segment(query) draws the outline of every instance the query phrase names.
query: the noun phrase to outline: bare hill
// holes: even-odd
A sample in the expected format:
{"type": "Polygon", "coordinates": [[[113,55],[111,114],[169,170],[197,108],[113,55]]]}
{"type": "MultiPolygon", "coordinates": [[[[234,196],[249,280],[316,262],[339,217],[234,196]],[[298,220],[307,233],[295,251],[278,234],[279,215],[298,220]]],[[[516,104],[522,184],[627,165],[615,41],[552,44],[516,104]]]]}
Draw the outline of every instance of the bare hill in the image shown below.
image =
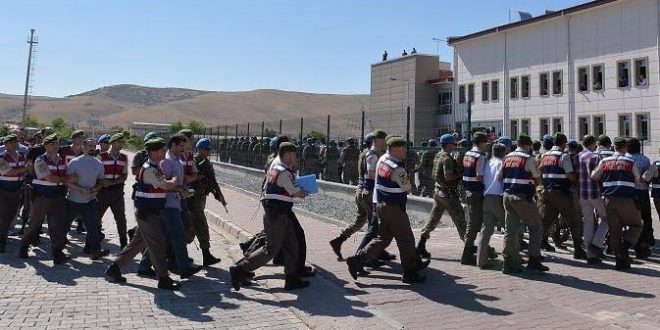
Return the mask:
{"type": "MultiPolygon", "coordinates": [[[[368,111],[369,95],[353,95],[319,94],[273,90],[257,90],[245,92],[215,92],[176,88],[155,88],[132,85],[114,85],[62,98],[48,98],[36,97],[32,99],[30,113],[41,121],[49,121],[60,116],[73,123],[85,126],[88,120],[94,116],[102,120],[105,126],[119,125],[124,126],[135,121],[158,122],[168,122],[198,120],[209,126],[246,122],[254,122],[322,116],[329,114],[359,113],[362,109],[368,111]]],[[[20,120],[22,105],[22,96],[0,94],[0,120],[20,120]]]]}

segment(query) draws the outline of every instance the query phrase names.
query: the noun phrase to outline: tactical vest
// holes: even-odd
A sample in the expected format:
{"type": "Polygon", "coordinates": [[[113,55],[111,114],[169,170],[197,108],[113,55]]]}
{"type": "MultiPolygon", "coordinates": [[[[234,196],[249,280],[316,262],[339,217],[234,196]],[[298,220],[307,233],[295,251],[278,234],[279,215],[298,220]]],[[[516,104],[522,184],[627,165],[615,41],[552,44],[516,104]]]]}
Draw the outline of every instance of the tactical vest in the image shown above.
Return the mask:
{"type": "Polygon", "coordinates": [[[388,155],[380,158],[376,170],[376,175],[375,186],[376,196],[375,198],[378,203],[383,203],[389,205],[399,205],[403,208],[405,208],[407,201],[407,193],[397,182],[393,180],[392,175],[396,168],[403,167],[405,163],[397,161],[388,155]]]}
{"type": "Polygon", "coordinates": [[[524,152],[515,151],[506,155],[502,164],[502,172],[504,187],[504,191],[509,194],[522,195],[529,199],[535,194],[534,180],[532,174],[525,169],[525,165],[530,155],[524,152]]]}
{"type": "Polygon", "coordinates": [[[277,184],[278,177],[283,173],[288,171],[291,175],[295,177],[295,169],[287,169],[281,162],[274,162],[269,169],[266,178],[264,189],[264,199],[288,209],[292,208],[294,199],[292,195],[288,193],[285,189],[277,184]]]}
{"type": "Polygon", "coordinates": [[[81,155],[83,153],[75,154],[73,150],[73,145],[69,145],[63,148],[62,147],[62,151],[60,155],[62,157],[65,159],[67,166],[71,160],[81,155]]]}
{"type": "Polygon", "coordinates": [[[542,177],[544,189],[551,190],[568,191],[570,188],[570,184],[567,175],[560,162],[563,152],[556,150],[551,150],[544,154],[541,159],[541,164],[543,169],[542,173],[542,177]]]}
{"type": "MultiPolygon", "coordinates": [[[[656,198],[660,198],[660,175],[657,175],[651,181],[651,194],[654,199],[656,198]]],[[[656,175],[658,171],[660,171],[660,161],[656,161],[652,166],[656,166],[656,175]]]]}
{"type": "MultiPolygon", "coordinates": [[[[55,183],[35,178],[32,182],[33,190],[39,195],[46,197],[55,197],[64,196],[66,193],[66,188],[64,183],[55,183]]],[[[54,162],[45,154],[40,156],[48,166],[51,175],[62,177],[66,177],[67,160],[63,157],[59,157],[58,162],[54,162]]]]}
{"type": "Polygon", "coordinates": [[[615,155],[603,159],[600,164],[602,168],[603,172],[601,179],[602,185],[602,195],[604,196],[619,197],[632,198],[636,192],[635,185],[635,181],[633,172],[634,160],[625,156],[615,155]]]}
{"type": "Polygon", "coordinates": [[[134,187],[133,197],[135,208],[142,209],[158,210],[164,208],[166,203],[167,191],[161,188],[158,188],[150,184],[144,183],[144,174],[147,169],[151,168],[155,168],[158,175],[162,176],[163,174],[160,168],[147,160],[142,166],[137,177],[134,187]]]}
{"type": "MultiPolygon", "coordinates": [[[[18,175],[8,175],[0,176],[0,190],[14,192],[20,189],[21,187],[24,175],[19,173],[18,175]]],[[[15,159],[8,153],[4,153],[0,157],[4,159],[7,164],[10,168],[15,169],[23,168],[26,162],[24,154],[18,153],[17,159],[15,159]]]]}
{"type": "Polygon", "coordinates": [[[189,176],[193,174],[193,169],[195,165],[194,155],[190,152],[185,152],[179,157],[179,161],[183,167],[183,171],[184,175],[189,176]]]}
{"type": "Polygon", "coordinates": [[[358,167],[359,171],[359,181],[358,186],[359,186],[370,191],[374,189],[375,180],[369,177],[367,166],[368,163],[367,160],[370,155],[377,155],[376,149],[369,149],[364,152],[360,155],[358,167]]]}
{"type": "Polygon", "coordinates": [[[110,180],[115,180],[122,176],[124,172],[124,168],[128,165],[128,157],[124,154],[120,153],[117,159],[113,158],[109,151],[107,151],[100,154],[100,159],[103,164],[104,168],[104,178],[110,180]]]}
{"type": "Polygon", "coordinates": [[[483,152],[470,150],[464,155],[463,160],[463,185],[466,190],[472,192],[479,193],[483,193],[484,189],[484,185],[482,181],[478,181],[477,176],[477,164],[480,157],[484,157],[485,155],[483,152]]]}

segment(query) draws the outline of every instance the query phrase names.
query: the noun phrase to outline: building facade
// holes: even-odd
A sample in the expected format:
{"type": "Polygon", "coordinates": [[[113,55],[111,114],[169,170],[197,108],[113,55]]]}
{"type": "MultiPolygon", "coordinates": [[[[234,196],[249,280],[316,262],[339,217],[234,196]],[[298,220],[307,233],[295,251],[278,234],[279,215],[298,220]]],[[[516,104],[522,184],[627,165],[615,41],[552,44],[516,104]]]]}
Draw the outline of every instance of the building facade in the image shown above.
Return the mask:
{"type": "Polygon", "coordinates": [[[535,139],[539,139],[545,134],[561,131],[578,140],[585,134],[634,137],[644,140],[645,153],[652,158],[657,158],[660,145],[659,43],[660,37],[660,0],[598,0],[526,20],[459,37],[449,38],[449,44],[454,47],[454,107],[462,109],[471,101],[473,126],[495,126],[501,134],[515,137],[523,131],[535,139]]]}
{"type": "Polygon", "coordinates": [[[398,134],[406,136],[407,108],[411,108],[410,123],[410,139],[417,142],[436,137],[439,131],[444,130],[448,131],[452,128],[451,102],[452,88],[450,64],[439,62],[438,55],[414,54],[377,63],[371,65],[371,80],[370,109],[367,119],[367,130],[376,129],[382,129],[391,134],[398,134]]]}

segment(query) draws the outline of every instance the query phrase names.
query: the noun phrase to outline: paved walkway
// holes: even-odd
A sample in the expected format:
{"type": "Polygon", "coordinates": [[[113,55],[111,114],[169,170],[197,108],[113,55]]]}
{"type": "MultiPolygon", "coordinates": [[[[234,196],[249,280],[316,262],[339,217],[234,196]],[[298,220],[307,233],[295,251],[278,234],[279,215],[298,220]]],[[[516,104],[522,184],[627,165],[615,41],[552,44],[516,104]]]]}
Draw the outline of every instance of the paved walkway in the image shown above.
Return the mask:
{"type": "MultiPolygon", "coordinates": [[[[534,328],[605,329],[609,328],[656,329],[660,323],[660,262],[657,258],[634,266],[630,273],[614,272],[611,261],[602,267],[592,268],[572,260],[567,252],[548,254],[550,273],[542,275],[503,276],[498,270],[485,271],[459,264],[461,245],[454,228],[443,228],[433,232],[429,247],[434,259],[426,273],[428,282],[418,285],[407,285],[400,282],[400,267],[396,261],[356,282],[351,279],[343,262],[337,262],[328,244],[329,240],[340,231],[339,227],[298,214],[308,238],[308,260],[320,273],[309,288],[292,292],[283,291],[282,267],[267,266],[257,271],[257,285],[236,291],[230,290],[227,268],[240,257],[236,239],[219,231],[231,224],[253,233],[262,229],[261,214],[257,197],[240,191],[223,188],[229,204],[227,214],[217,201],[209,199],[208,210],[219,216],[224,227],[215,226],[211,235],[212,252],[223,259],[222,263],[185,281],[181,292],[167,292],[156,289],[156,280],[135,276],[136,263],[125,269],[129,283],[123,285],[109,284],[103,278],[103,272],[111,260],[92,262],[81,254],[81,235],[73,233],[69,250],[73,258],[67,265],[53,266],[46,234],[27,262],[17,258],[18,241],[11,239],[6,254],[0,256],[0,329],[41,328],[108,328],[119,329],[142,328],[218,328],[241,329],[271,328],[294,329],[300,328],[333,329],[357,328],[368,329],[402,328],[411,329],[523,329],[534,328]]],[[[112,253],[119,252],[112,216],[109,212],[103,220],[112,253]]],[[[362,235],[357,235],[344,244],[344,255],[353,252],[362,235]]],[[[201,252],[191,244],[188,250],[196,261],[201,261],[201,252]]],[[[129,222],[133,224],[132,203],[127,194],[129,222]]],[[[501,239],[496,237],[493,243],[497,250],[501,250],[501,239]]],[[[394,245],[388,250],[398,254],[394,245]]]]}

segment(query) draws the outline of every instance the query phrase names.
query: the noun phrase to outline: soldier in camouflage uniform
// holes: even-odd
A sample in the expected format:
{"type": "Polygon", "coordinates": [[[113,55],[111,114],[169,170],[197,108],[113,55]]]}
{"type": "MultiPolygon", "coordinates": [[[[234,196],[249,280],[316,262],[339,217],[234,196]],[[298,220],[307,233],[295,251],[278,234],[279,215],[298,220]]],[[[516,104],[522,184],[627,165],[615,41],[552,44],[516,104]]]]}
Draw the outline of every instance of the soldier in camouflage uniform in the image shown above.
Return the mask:
{"type": "Polygon", "coordinates": [[[257,163],[256,161],[258,148],[256,148],[260,145],[257,136],[253,136],[248,146],[248,155],[247,159],[248,159],[246,166],[253,167],[260,167],[262,163],[262,162],[257,163]]]}
{"type": "Polygon", "coordinates": [[[418,171],[419,159],[417,153],[413,149],[413,144],[411,140],[408,145],[405,163],[406,171],[412,187],[411,195],[419,195],[419,190],[416,183],[416,177],[415,173],[418,171]]]}
{"type": "Polygon", "coordinates": [[[440,139],[442,150],[438,152],[434,159],[434,163],[432,176],[436,186],[434,198],[435,202],[430,214],[430,218],[425,225],[422,231],[420,240],[417,247],[417,254],[421,257],[426,258],[430,258],[430,254],[426,249],[425,245],[430,236],[430,232],[436,228],[444,211],[448,211],[457,229],[460,239],[464,240],[466,229],[466,224],[464,211],[459,199],[459,194],[457,187],[461,180],[462,172],[459,172],[459,167],[456,161],[451,154],[455,147],[455,141],[453,135],[445,134],[440,139]]]}
{"type": "Polygon", "coordinates": [[[357,185],[359,180],[358,175],[358,160],[360,156],[360,151],[357,146],[353,137],[347,138],[348,146],[344,147],[341,154],[340,158],[340,162],[343,170],[342,177],[344,184],[357,185]]]}
{"type": "Polygon", "coordinates": [[[421,155],[420,160],[419,170],[418,174],[420,183],[420,195],[426,197],[433,197],[434,187],[434,183],[432,178],[433,162],[435,157],[437,153],[437,143],[435,139],[428,140],[428,149],[424,150],[421,155]]]}
{"type": "Polygon", "coordinates": [[[228,155],[232,164],[237,164],[237,143],[236,138],[231,138],[229,143],[228,146],[228,155]]]}
{"type": "MultiPolygon", "coordinates": [[[[133,158],[131,166],[131,170],[133,175],[138,176],[141,166],[146,162],[148,158],[148,154],[146,150],[142,149],[137,152],[133,158]]],[[[158,137],[156,132],[148,132],[144,137],[145,144],[148,140],[158,137]]]]}
{"type": "Polygon", "coordinates": [[[319,166],[318,153],[318,148],[314,144],[314,140],[311,138],[307,138],[307,145],[303,148],[302,155],[302,160],[301,175],[317,174],[318,164],[319,166]]]}
{"type": "Polygon", "coordinates": [[[324,150],[323,158],[325,163],[323,174],[323,179],[327,181],[341,183],[341,179],[339,173],[339,150],[335,141],[336,140],[330,140],[329,144],[324,150]]]}
{"type": "Polygon", "coordinates": [[[223,138],[218,145],[218,155],[221,162],[228,162],[229,157],[228,150],[228,142],[226,138],[223,138]]]}
{"type": "Polygon", "coordinates": [[[195,163],[197,167],[197,180],[193,181],[190,185],[195,191],[188,204],[189,208],[191,222],[194,229],[194,235],[196,236],[203,254],[203,266],[209,266],[217,263],[221,260],[213,256],[210,252],[210,239],[208,222],[204,212],[207,197],[209,193],[213,194],[214,198],[226,206],[227,203],[221,191],[216,179],[213,167],[208,157],[212,146],[211,141],[207,138],[203,138],[198,141],[196,145],[198,151],[194,158],[195,163]]]}

